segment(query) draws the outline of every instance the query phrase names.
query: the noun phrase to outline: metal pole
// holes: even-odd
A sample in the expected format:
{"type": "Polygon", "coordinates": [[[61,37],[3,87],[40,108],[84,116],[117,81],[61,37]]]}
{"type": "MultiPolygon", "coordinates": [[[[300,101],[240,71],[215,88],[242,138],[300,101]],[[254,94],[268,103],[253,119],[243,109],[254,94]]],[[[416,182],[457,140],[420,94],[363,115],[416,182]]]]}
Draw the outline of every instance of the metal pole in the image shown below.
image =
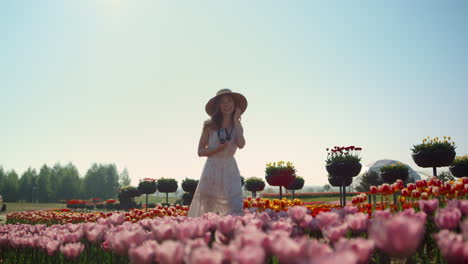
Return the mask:
{"type": "Polygon", "coordinates": [[[342,207],[342,200],[343,202],[342,197],[342,186],[339,186],[339,190],[340,194],[339,197],[340,195],[340,207],[342,207]]]}
{"type": "Polygon", "coordinates": [[[343,207],[346,206],[346,188],[344,180],[343,181],[343,207]]]}

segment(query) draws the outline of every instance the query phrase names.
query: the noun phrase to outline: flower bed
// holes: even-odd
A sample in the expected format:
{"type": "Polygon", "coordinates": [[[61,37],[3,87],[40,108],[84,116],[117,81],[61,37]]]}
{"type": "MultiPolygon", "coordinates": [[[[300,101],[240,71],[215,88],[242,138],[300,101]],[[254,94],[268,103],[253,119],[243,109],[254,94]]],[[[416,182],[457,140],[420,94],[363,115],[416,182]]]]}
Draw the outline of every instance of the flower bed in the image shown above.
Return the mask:
{"type": "Polygon", "coordinates": [[[326,263],[393,263],[397,260],[413,263],[453,263],[464,263],[468,258],[468,252],[457,249],[468,248],[468,219],[464,219],[468,214],[468,200],[452,200],[446,204],[446,208],[439,208],[439,203],[437,199],[418,202],[420,210],[408,209],[392,214],[389,210],[373,212],[371,219],[353,206],[312,215],[312,211],[303,206],[294,206],[285,211],[276,212],[270,209],[257,213],[247,213],[243,216],[221,216],[214,214],[207,214],[200,218],[192,218],[184,216],[144,219],[133,223],[126,221],[127,216],[122,213],[99,219],[97,223],[88,223],[57,225],[28,225],[22,224],[0,226],[1,259],[6,263],[69,263],[130,263],[140,264],[163,263],[228,263],[309,263],[313,264],[326,263]]]}
{"type": "MultiPolygon", "coordinates": [[[[18,223],[23,224],[43,224],[48,225],[74,223],[83,223],[96,222],[100,219],[105,219],[121,212],[116,211],[112,212],[91,212],[87,213],[81,212],[75,212],[69,209],[51,209],[47,210],[28,211],[9,213],[6,218],[6,224],[14,224],[18,223]]],[[[134,222],[144,219],[149,218],[172,216],[183,216],[187,215],[188,208],[187,206],[165,207],[159,206],[153,209],[148,209],[148,213],[140,209],[134,209],[124,213],[125,221],[134,222]]]]}
{"type": "MultiPolygon", "coordinates": [[[[338,192],[323,192],[321,193],[296,193],[295,196],[297,198],[312,198],[331,197],[337,197],[341,194],[338,192]]],[[[259,195],[263,198],[277,198],[279,197],[277,193],[263,193],[259,195]]],[[[360,192],[348,192],[347,194],[351,195],[349,196],[360,194],[360,192]]],[[[284,198],[285,197],[292,197],[292,193],[283,193],[284,198]]]]}

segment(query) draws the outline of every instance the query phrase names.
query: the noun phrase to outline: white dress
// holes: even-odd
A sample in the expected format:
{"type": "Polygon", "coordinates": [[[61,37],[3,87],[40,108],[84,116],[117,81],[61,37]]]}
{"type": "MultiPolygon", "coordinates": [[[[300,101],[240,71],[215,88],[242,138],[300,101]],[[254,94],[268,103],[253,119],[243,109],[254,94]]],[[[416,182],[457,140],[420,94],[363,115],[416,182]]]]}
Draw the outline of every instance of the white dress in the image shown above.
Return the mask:
{"type": "MultiPolygon", "coordinates": [[[[237,149],[236,140],[236,131],[233,129],[230,141],[225,142],[229,145],[221,152],[219,152],[207,158],[196,190],[188,212],[188,217],[198,217],[209,212],[218,213],[222,215],[232,214],[237,215],[243,215],[243,207],[242,188],[240,174],[234,155],[237,149]]],[[[219,146],[220,142],[216,131],[211,131],[208,143],[208,148],[215,148],[219,146]]]]}

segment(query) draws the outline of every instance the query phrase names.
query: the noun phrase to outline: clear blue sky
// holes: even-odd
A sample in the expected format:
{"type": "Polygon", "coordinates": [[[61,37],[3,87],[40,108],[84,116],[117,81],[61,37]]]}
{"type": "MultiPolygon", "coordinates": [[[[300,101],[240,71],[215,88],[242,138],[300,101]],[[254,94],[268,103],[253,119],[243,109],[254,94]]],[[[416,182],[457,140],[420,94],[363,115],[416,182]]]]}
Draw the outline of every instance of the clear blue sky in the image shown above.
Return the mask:
{"type": "Polygon", "coordinates": [[[119,170],[127,168],[134,184],[141,178],[150,177],[199,178],[205,160],[196,155],[202,124],[205,119],[204,105],[219,89],[227,87],[244,94],[250,103],[243,120],[247,145],[236,155],[242,176],[263,176],[266,162],[281,160],[292,161],[309,186],[326,184],[325,148],[337,145],[363,146],[363,164],[385,158],[400,160],[419,170],[411,159],[410,147],[428,136],[451,136],[457,142],[457,154],[468,154],[468,128],[466,113],[468,74],[468,2],[463,0],[445,1],[213,1],[34,0],[0,1],[0,165],[7,170],[13,169],[22,174],[29,166],[38,169],[44,164],[73,162],[83,176],[93,162],[116,164],[119,170]]]}

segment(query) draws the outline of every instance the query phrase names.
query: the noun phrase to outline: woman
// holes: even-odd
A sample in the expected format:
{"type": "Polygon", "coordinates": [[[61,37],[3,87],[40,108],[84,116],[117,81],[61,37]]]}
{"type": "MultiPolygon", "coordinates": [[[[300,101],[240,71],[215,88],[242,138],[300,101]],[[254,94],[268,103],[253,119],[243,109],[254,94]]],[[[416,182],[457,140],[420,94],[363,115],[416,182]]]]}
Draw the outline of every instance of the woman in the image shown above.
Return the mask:
{"type": "Polygon", "coordinates": [[[222,89],[206,104],[205,109],[208,114],[211,118],[204,123],[203,130],[200,139],[198,149],[198,155],[201,157],[206,156],[207,158],[201,177],[188,212],[188,216],[193,217],[197,217],[209,212],[217,213],[222,215],[231,214],[241,215],[243,212],[243,204],[241,180],[239,170],[234,155],[238,147],[241,149],[245,146],[245,140],[243,134],[243,129],[240,121],[241,117],[247,107],[247,101],[245,97],[239,93],[235,93],[228,89],[222,89]]]}

